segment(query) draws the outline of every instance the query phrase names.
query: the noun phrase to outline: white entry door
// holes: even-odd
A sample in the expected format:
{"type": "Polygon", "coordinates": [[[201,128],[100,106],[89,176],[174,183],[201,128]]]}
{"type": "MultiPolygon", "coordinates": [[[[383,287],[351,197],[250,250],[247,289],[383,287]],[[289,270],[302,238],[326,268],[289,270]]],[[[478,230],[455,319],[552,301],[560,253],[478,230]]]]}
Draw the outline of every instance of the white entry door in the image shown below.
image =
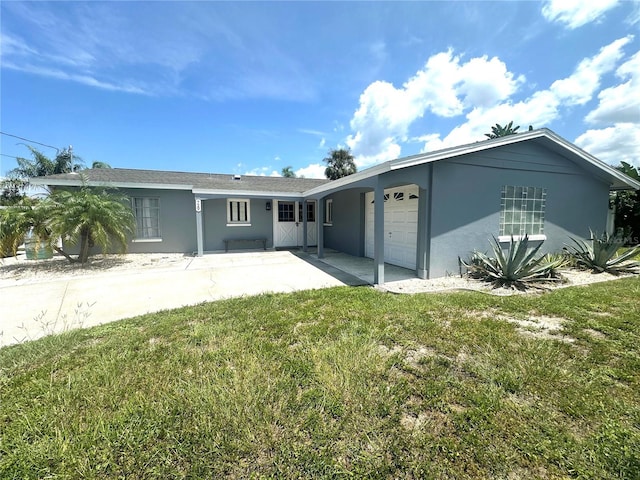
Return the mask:
{"type": "MultiPolygon", "coordinates": [[[[416,269],[418,209],[418,188],[415,184],[385,190],[384,195],[385,200],[384,211],[384,262],[412,269],[416,269]]],[[[365,257],[374,258],[374,192],[368,192],[365,197],[365,257]]]]}
{"type": "MultiPolygon", "coordinates": [[[[274,241],[275,247],[298,247],[303,246],[304,241],[303,208],[303,202],[293,201],[274,201],[274,241]]],[[[310,201],[306,203],[307,231],[307,246],[313,246],[317,245],[317,234],[316,201],[310,201]]]]}

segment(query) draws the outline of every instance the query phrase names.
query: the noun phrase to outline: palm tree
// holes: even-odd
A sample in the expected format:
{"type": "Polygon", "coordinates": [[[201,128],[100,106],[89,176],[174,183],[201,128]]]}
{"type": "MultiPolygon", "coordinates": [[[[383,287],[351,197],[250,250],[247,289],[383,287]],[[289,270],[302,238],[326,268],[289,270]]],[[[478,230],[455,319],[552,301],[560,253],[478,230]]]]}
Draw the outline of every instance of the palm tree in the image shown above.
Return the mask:
{"type": "Polygon", "coordinates": [[[283,177],[288,178],[294,178],[297,176],[296,175],[293,171],[291,166],[287,166],[283,168],[281,172],[283,177]]]}
{"type": "MultiPolygon", "coordinates": [[[[490,139],[493,139],[510,135],[518,133],[517,130],[521,127],[517,126],[513,127],[513,120],[504,126],[497,124],[491,127],[491,133],[490,133],[484,135],[490,139]]],[[[529,128],[532,130],[532,127],[529,128]]]]}
{"type": "Polygon", "coordinates": [[[113,193],[101,188],[89,187],[84,185],[78,190],[57,190],[50,196],[50,200],[53,204],[51,215],[51,228],[53,232],[71,245],[79,243],[80,251],[77,259],[73,259],[70,255],[58,248],[55,249],[71,261],[78,261],[83,264],[87,262],[91,246],[98,245],[105,254],[114,242],[124,254],[127,247],[127,235],[134,231],[134,216],[126,197],[113,193]]]}
{"type": "Polygon", "coordinates": [[[91,168],[94,169],[108,169],[112,168],[111,165],[105,162],[99,161],[94,161],[92,164],[91,168]]]}
{"type": "Polygon", "coordinates": [[[351,153],[350,149],[341,148],[339,149],[331,149],[329,152],[329,156],[323,159],[323,161],[328,164],[325,170],[325,175],[329,180],[334,180],[356,173],[357,171],[353,155],[351,153]]]}
{"type": "Polygon", "coordinates": [[[15,256],[18,248],[23,242],[27,235],[31,234],[35,241],[35,250],[51,248],[53,238],[50,224],[51,206],[47,199],[37,199],[26,197],[13,205],[0,210],[0,256],[5,257],[11,255],[15,256]]]}
{"type": "Polygon", "coordinates": [[[28,145],[24,145],[31,151],[32,159],[20,157],[16,159],[18,166],[8,173],[10,177],[22,178],[25,179],[56,174],[67,173],[80,170],[83,164],[79,156],[74,156],[70,148],[58,152],[54,160],[50,159],[36,148],[28,145]]]}
{"type": "Polygon", "coordinates": [[[7,178],[0,182],[0,188],[2,188],[0,195],[0,199],[2,203],[8,205],[19,202],[24,196],[25,191],[29,185],[29,178],[65,173],[74,172],[83,169],[83,163],[80,157],[73,155],[71,148],[59,151],[53,160],[49,158],[37,149],[28,145],[24,145],[30,150],[32,158],[31,159],[20,157],[15,158],[18,166],[8,172],[7,178]]]}
{"type": "Polygon", "coordinates": [[[79,262],[84,265],[88,259],[91,247],[98,245],[105,254],[115,242],[123,253],[127,246],[127,234],[132,233],[134,229],[134,216],[127,198],[101,188],[89,187],[84,185],[79,189],[54,191],[48,198],[42,199],[26,198],[18,204],[0,210],[0,251],[5,255],[14,255],[27,234],[31,233],[36,240],[36,248],[51,248],[67,258],[71,262],[79,262]],[[76,259],[53,243],[56,238],[62,238],[64,242],[73,245],[79,243],[80,250],[76,259]]]}

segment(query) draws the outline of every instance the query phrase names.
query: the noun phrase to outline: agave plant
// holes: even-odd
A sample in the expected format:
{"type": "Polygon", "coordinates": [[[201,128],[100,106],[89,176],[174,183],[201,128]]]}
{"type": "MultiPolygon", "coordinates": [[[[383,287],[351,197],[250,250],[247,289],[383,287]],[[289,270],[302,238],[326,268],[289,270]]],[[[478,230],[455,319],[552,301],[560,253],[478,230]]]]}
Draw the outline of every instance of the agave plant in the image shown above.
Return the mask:
{"type": "Polygon", "coordinates": [[[600,236],[591,231],[592,243],[570,237],[574,244],[566,246],[565,250],[572,256],[577,267],[593,271],[595,273],[601,273],[606,272],[614,275],[618,275],[626,273],[637,273],[640,266],[639,262],[629,260],[640,252],[640,246],[636,246],[618,255],[618,249],[623,244],[623,240],[617,236],[612,236],[606,233],[600,236]]]}
{"type": "Polygon", "coordinates": [[[543,243],[539,243],[535,248],[529,248],[529,239],[526,234],[522,239],[516,240],[512,237],[506,255],[497,239],[493,237],[492,247],[495,258],[480,252],[474,252],[469,262],[460,261],[467,269],[470,277],[491,283],[497,287],[508,287],[522,290],[546,282],[555,282],[563,280],[559,274],[558,269],[565,260],[557,258],[553,259],[546,256],[535,258],[543,243]]]}

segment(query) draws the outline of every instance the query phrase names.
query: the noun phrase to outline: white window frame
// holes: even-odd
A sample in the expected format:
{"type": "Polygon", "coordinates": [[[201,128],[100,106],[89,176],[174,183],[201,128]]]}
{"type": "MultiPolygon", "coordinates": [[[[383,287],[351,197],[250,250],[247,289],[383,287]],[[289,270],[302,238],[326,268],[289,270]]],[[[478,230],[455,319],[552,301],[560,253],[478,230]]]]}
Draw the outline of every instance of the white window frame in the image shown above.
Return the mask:
{"type": "Polygon", "coordinates": [[[332,225],[333,221],[333,199],[327,199],[325,203],[325,214],[324,225],[332,225]]]}
{"type": "Polygon", "coordinates": [[[500,220],[498,242],[506,242],[522,239],[526,234],[531,241],[542,241],[547,239],[544,230],[546,203],[546,188],[541,187],[502,185],[501,194],[500,220]]]}
{"type": "Polygon", "coordinates": [[[250,205],[250,199],[234,198],[229,198],[226,203],[227,221],[227,226],[251,226],[250,205]],[[241,204],[244,204],[244,209],[237,209],[241,204]]]}
{"type": "Polygon", "coordinates": [[[135,236],[131,241],[135,243],[156,242],[162,242],[160,219],[161,202],[159,197],[131,197],[131,203],[135,221],[135,236]],[[139,228],[138,219],[138,210],[136,205],[137,201],[142,201],[142,206],[141,207],[143,211],[146,210],[146,215],[143,213],[141,229],[139,228]],[[144,204],[151,200],[157,200],[157,207],[145,206],[144,204]],[[156,221],[157,227],[154,232],[153,222],[154,216],[156,221]],[[145,226],[145,218],[149,219],[148,222],[149,224],[145,226]],[[146,234],[148,230],[151,234],[146,234]],[[155,212],[151,211],[155,209],[155,212]]]}

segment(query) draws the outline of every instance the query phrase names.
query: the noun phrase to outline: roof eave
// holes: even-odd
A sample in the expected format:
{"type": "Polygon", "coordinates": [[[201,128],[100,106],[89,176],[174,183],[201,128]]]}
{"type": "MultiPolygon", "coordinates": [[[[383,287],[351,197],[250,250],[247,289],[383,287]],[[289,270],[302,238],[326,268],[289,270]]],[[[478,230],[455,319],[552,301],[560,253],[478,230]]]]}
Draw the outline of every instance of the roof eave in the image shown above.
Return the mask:
{"type": "Polygon", "coordinates": [[[610,190],[640,190],[640,182],[632,178],[620,171],[595,157],[574,144],[567,141],[550,130],[543,129],[547,134],[546,136],[589,163],[601,169],[611,177],[612,182],[610,186],[610,190]]]}
{"type": "Polygon", "coordinates": [[[79,187],[84,185],[93,187],[128,188],[160,189],[173,190],[190,190],[194,187],[192,185],[178,184],[151,183],[131,182],[116,182],[87,180],[83,181],[80,179],[76,180],[66,179],[46,179],[46,177],[40,178],[37,177],[29,179],[30,183],[34,185],[57,186],[74,186],[79,187]]]}
{"type": "Polygon", "coordinates": [[[303,192],[289,192],[267,191],[243,190],[226,190],[216,189],[194,188],[191,191],[196,195],[218,195],[222,196],[245,197],[273,198],[286,197],[304,197],[303,192]]]}
{"type": "Polygon", "coordinates": [[[331,191],[350,184],[390,171],[390,162],[388,161],[367,169],[336,180],[329,181],[328,183],[318,186],[304,192],[303,191],[304,196],[312,196],[327,191],[331,191]]]}

